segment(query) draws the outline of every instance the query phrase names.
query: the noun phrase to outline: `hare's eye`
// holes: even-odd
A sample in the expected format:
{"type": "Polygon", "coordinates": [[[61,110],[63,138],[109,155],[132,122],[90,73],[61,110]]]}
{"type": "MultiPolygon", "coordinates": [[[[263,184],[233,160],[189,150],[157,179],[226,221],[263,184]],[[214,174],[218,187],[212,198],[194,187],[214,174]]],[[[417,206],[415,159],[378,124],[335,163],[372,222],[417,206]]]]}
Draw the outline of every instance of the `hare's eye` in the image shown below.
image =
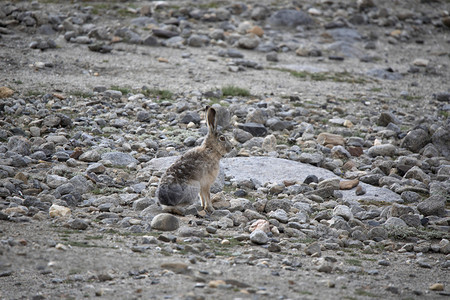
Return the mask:
{"type": "Polygon", "coordinates": [[[219,140],[223,142],[224,140],[225,142],[225,137],[223,135],[219,137],[219,140]]]}

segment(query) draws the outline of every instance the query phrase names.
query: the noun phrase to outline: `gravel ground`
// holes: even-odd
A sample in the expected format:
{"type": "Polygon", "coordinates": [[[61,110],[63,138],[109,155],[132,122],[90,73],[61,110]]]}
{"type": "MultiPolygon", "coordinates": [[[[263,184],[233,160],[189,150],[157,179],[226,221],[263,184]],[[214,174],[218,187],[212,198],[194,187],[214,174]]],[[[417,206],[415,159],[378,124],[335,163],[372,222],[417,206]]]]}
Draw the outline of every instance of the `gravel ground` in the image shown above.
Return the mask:
{"type": "Polygon", "coordinates": [[[229,2],[225,1],[84,1],[60,4],[56,1],[0,1],[0,299],[79,299],[84,298],[125,299],[442,299],[449,297],[450,239],[449,195],[450,191],[450,76],[449,67],[450,21],[448,1],[415,1],[401,2],[363,0],[354,2],[311,1],[274,1],[229,2]],[[215,212],[207,213],[198,205],[192,205],[184,216],[167,214],[157,205],[155,193],[164,170],[176,156],[201,143],[206,131],[202,109],[209,104],[217,109],[221,126],[235,147],[222,161],[222,170],[211,190],[215,212]]]}

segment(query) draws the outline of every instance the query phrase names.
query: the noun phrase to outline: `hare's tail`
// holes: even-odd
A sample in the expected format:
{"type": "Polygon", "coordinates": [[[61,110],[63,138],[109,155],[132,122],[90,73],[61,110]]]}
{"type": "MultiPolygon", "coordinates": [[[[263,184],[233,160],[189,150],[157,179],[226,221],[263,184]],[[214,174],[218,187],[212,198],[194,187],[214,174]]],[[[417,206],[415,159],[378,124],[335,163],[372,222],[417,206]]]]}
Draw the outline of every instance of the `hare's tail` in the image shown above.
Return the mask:
{"type": "Polygon", "coordinates": [[[174,206],[178,205],[194,203],[194,202],[198,197],[199,188],[191,185],[185,184],[172,183],[165,185],[160,185],[157,195],[158,195],[158,199],[160,204],[170,206],[174,206]]]}

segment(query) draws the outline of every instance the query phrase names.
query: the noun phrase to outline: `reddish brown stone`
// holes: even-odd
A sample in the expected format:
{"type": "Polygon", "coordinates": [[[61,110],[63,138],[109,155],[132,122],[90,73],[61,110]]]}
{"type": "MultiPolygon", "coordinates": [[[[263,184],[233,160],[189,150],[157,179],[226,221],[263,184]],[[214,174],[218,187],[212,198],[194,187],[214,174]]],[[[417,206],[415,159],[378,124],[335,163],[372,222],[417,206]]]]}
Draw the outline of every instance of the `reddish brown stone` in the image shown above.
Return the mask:
{"type": "Polygon", "coordinates": [[[361,147],[348,147],[347,149],[352,156],[358,157],[362,155],[363,153],[363,148],[361,147]]]}
{"type": "Polygon", "coordinates": [[[348,190],[353,188],[359,184],[359,180],[357,179],[353,179],[355,180],[340,181],[339,186],[340,190],[348,190]]]}

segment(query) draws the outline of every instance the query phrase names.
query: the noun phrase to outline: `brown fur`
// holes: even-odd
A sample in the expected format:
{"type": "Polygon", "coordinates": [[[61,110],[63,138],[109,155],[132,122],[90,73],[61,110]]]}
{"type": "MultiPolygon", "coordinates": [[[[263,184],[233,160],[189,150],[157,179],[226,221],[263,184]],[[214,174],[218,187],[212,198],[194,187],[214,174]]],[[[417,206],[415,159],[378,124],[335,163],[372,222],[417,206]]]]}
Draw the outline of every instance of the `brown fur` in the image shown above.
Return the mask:
{"type": "Polygon", "coordinates": [[[229,152],[232,148],[231,144],[224,135],[220,134],[217,130],[216,119],[216,112],[213,108],[207,107],[206,116],[209,132],[201,145],[188,151],[174,162],[166,171],[161,179],[158,191],[158,199],[160,204],[168,206],[175,206],[191,204],[197,199],[197,192],[199,192],[202,206],[206,211],[213,211],[210,195],[210,188],[217,176],[219,169],[219,162],[222,156],[229,152]]]}

